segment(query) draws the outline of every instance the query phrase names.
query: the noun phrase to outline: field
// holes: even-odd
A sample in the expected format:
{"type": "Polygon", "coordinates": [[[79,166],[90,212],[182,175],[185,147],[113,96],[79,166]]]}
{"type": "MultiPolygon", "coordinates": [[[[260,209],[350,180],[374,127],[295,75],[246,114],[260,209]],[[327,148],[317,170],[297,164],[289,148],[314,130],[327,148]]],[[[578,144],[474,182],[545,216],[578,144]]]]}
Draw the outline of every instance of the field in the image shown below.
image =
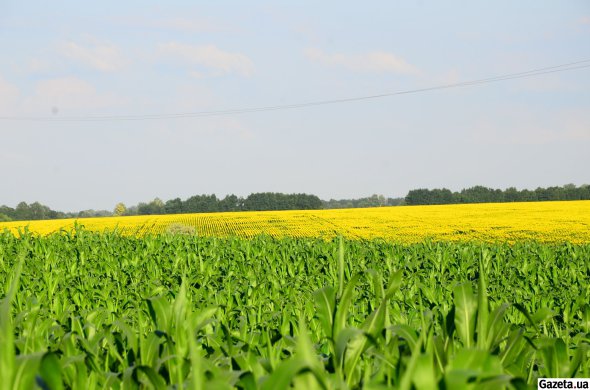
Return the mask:
{"type": "Polygon", "coordinates": [[[198,236],[224,237],[231,236],[250,238],[262,234],[277,238],[284,237],[319,237],[330,239],[340,235],[353,239],[370,239],[381,238],[404,243],[419,242],[425,239],[451,241],[469,241],[473,240],[510,242],[526,240],[534,240],[542,242],[564,242],[579,243],[590,242],[590,201],[570,201],[566,202],[540,202],[400,207],[330,210],[246,212],[100,218],[0,223],[0,232],[4,227],[14,232],[27,226],[31,232],[44,235],[64,229],[71,230],[75,223],[83,224],[87,230],[100,231],[116,229],[123,234],[136,236],[163,233],[170,224],[177,223],[195,227],[198,236]]]}
{"type": "Polygon", "coordinates": [[[535,203],[413,207],[302,212],[275,212],[111,218],[80,220],[85,229],[68,221],[15,222],[1,225],[0,250],[0,389],[91,389],[362,389],[535,389],[538,377],[590,377],[590,202],[535,203]],[[173,222],[196,226],[197,236],[160,234],[173,222]]]}

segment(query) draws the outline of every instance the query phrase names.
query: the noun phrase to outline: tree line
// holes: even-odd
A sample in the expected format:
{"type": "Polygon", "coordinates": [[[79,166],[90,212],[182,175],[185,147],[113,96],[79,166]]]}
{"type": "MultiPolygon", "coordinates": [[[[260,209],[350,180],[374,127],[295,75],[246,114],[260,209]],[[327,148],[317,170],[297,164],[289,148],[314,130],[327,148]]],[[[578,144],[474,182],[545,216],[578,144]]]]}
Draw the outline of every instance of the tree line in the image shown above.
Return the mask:
{"type": "Polygon", "coordinates": [[[488,203],[511,202],[549,201],[570,200],[590,200],[590,185],[585,185],[577,186],[573,184],[567,184],[563,186],[557,186],[545,188],[540,187],[534,190],[529,190],[525,189],[521,190],[511,187],[504,190],[488,188],[483,186],[476,186],[459,191],[453,192],[446,188],[438,189],[417,189],[409,191],[405,199],[405,204],[410,205],[458,204],[465,203],[488,203]]]}
{"type": "Polygon", "coordinates": [[[280,210],[297,210],[320,209],[324,207],[321,199],[315,195],[303,194],[289,194],[266,192],[249,194],[246,198],[233,195],[228,195],[223,198],[219,198],[215,195],[196,195],[183,200],[179,198],[172,199],[165,202],[158,198],[148,202],[142,202],[137,205],[127,207],[122,203],[117,204],[113,211],[101,210],[86,210],[74,213],[56,211],[38,202],[31,203],[21,202],[14,208],[6,206],[0,206],[0,222],[24,220],[35,220],[92,217],[142,215],[214,212],[245,211],[280,210]]]}
{"type": "Polygon", "coordinates": [[[39,220],[54,219],[75,218],[98,217],[108,216],[112,215],[112,212],[105,210],[85,210],[77,212],[66,212],[56,211],[38,202],[28,204],[25,202],[21,202],[14,208],[4,205],[0,206],[0,222],[24,220],[39,220]]]}
{"type": "Polygon", "coordinates": [[[323,207],[322,202],[317,196],[302,193],[298,194],[289,194],[266,192],[264,193],[255,193],[251,194],[245,198],[234,195],[228,195],[221,199],[214,194],[208,195],[196,195],[183,200],[179,198],[172,199],[165,202],[158,198],[148,203],[139,203],[138,205],[127,208],[122,204],[118,204],[113,212],[117,215],[146,215],[191,213],[214,212],[245,211],[282,210],[299,210],[320,209],[323,207]]]}
{"type": "Polygon", "coordinates": [[[363,198],[355,199],[341,199],[339,200],[331,199],[328,201],[322,201],[323,207],[325,209],[354,208],[378,207],[387,206],[395,206],[400,205],[404,202],[404,198],[387,198],[384,196],[375,194],[371,196],[363,198]]]}
{"type": "Polygon", "coordinates": [[[177,198],[171,199],[165,202],[158,198],[148,202],[143,202],[127,208],[123,203],[118,203],[113,211],[103,210],[85,210],[78,212],[62,212],[53,210],[37,202],[31,203],[21,202],[14,208],[0,205],[0,222],[10,221],[73,218],[138,215],[174,214],[189,213],[243,211],[327,209],[408,205],[423,205],[469,203],[515,202],[565,200],[590,200],[590,185],[580,185],[568,184],[561,187],[557,186],[532,190],[518,190],[513,187],[503,190],[477,186],[454,192],[448,189],[417,189],[409,191],[405,198],[386,198],[382,194],[358,199],[322,200],[315,195],[305,194],[288,194],[267,192],[250,194],[246,197],[240,197],[232,194],[219,199],[215,194],[194,195],[184,200],[177,198]]]}

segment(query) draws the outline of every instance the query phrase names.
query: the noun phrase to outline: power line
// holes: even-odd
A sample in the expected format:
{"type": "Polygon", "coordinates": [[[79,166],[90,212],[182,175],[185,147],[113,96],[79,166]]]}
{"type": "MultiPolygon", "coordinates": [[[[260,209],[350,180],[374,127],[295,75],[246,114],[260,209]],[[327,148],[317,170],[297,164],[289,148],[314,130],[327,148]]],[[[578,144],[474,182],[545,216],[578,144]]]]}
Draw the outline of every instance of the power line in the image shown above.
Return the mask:
{"type": "Polygon", "coordinates": [[[254,107],[223,110],[187,112],[183,113],[161,114],[127,115],[99,116],[75,116],[55,118],[51,117],[19,116],[0,116],[0,120],[52,122],[89,122],[112,121],[128,121],[162,119],[191,118],[228,115],[259,112],[294,109],[367,100],[389,97],[400,95],[413,94],[446,89],[479,85],[508,80],[531,77],[586,68],[590,67],[590,59],[578,61],[520,72],[500,75],[486,78],[415,89],[346,98],[314,101],[282,105],[254,107]]]}

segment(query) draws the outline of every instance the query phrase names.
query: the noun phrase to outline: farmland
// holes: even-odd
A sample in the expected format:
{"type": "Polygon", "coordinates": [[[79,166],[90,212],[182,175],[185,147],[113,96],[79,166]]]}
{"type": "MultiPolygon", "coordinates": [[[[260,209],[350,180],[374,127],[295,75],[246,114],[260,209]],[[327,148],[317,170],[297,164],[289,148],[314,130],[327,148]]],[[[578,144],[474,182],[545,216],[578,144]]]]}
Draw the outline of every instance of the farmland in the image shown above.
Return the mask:
{"type": "Polygon", "coordinates": [[[281,389],[290,387],[310,389],[446,388],[459,389],[535,388],[537,377],[590,377],[590,305],[590,239],[588,230],[590,202],[551,202],[522,204],[409,207],[332,211],[244,213],[108,218],[78,221],[84,228],[72,221],[30,222],[28,231],[21,230],[26,224],[8,223],[0,238],[0,378],[12,388],[87,389],[154,389],[175,388],[208,389],[281,389]],[[159,234],[175,221],[196,227],[197,235],[159,234]]]}
{"type": "Polygon", "coordinates": [[[544,242],[564,242],[579,243],[590,242],[590,201],[562,201],[558,202],[538,202],[398,207],[332,210],[239,212],[96,218],[0,223],[0,230],[6,228],[15,233],[27,227],[31,232],[45,235],[61,230],[71,230],[77,222],[89,230],[100,231],[117,229],[123,235],[140,236],[165,232],[169,225],[176,223],[194,227],[198,236],[221,237],[232,236],[250,238],[262,234],[277,238],[286,237],[319,237],[331,239],[339,235],[353,239],[371,239],[380,238],[404,243],[419,242],[425,239],[452,241],[468,241],[475,240],[509,242],[528,240],[544,242]]]}

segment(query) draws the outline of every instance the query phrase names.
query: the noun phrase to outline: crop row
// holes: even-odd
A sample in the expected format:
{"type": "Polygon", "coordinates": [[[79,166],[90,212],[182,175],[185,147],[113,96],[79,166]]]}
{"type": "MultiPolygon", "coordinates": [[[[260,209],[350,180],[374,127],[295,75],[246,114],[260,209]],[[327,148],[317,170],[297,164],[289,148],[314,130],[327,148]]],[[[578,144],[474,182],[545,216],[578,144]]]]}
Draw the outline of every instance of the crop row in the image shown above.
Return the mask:
{"type": "Polygon", "coordinates": [[[117,230],[123,234],[140,236],[165,232],[171,224],[181,224],[193,227],[199,236],[224,237],[232,236],[248,238],[263,234],[278,238],[283,237],[319,237],[330,239],[340,235],[351,239],[371,239],[380,238],[400,242],[419,242],[425,239],[452,241],[464,241],[477,240],[509,242],[524,240],[534,240],[544,242],[561,242],[584,243],[590,242],[590,201],[570,201],[566,202],[544,202],[423,206],[404,206],[361,209],[286,211],[213,213],[97,218],[74,220],[25,221],[0,223],[0,231],[5,228],[15,233],[26,227],[32,232],[44,235],[63,230],[72,230],[77,222],[94,231],[117,230]]]}

